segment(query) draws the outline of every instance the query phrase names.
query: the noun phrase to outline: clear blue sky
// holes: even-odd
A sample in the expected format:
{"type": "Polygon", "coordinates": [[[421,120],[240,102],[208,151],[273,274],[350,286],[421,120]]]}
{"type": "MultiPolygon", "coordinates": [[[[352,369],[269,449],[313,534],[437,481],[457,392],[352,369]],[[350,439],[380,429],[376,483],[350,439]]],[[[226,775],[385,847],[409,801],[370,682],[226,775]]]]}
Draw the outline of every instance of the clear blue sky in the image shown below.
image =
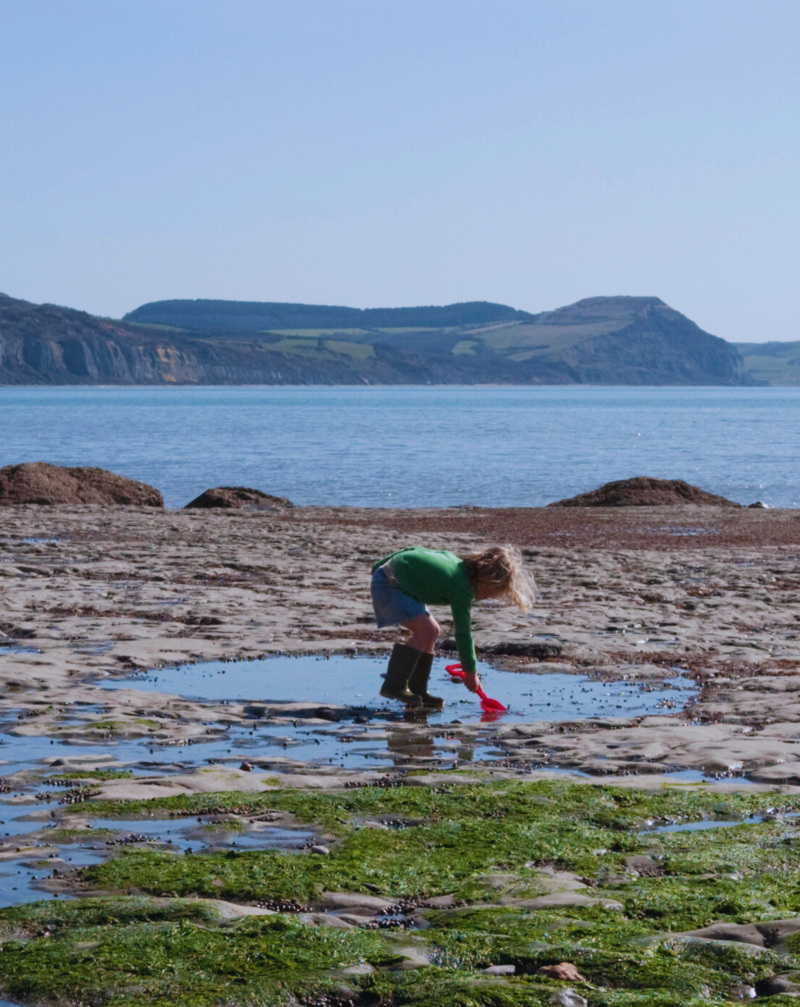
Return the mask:
{"type": "Polygon", "coordinates": [[[491,300],[538,312],[594,295],[657,295],[713,333],[734,341],[800,338],[800,2],[785,0],[0,0],[0,290],[16,297],[62,304],[116,317],[148,300],[195,297],[387,306],[491,300]]]}

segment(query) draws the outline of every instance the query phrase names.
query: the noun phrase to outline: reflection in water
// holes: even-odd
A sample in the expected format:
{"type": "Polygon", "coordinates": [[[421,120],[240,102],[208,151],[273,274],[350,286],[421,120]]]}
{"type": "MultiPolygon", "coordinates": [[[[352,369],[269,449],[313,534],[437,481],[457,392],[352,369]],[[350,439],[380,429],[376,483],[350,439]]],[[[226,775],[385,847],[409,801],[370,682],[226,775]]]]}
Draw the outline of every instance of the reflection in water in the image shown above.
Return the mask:
{"type": "Polygon", "coordinates": [[[472,761],[476,750],[476,746],[465,743],[464,739],[459,739],[455,731],[443,732],[439,726],[431,726],[430,731],[420,731],[418,727],[428,725],[430,711],[407,709],[402,720],[417,729],[405,731],[398,726],[387,733],[386,744],[395,767],[402,768],[410,763],[428,760],[436,763],[437,768],[454,768],[460,761],[472,761]]]}

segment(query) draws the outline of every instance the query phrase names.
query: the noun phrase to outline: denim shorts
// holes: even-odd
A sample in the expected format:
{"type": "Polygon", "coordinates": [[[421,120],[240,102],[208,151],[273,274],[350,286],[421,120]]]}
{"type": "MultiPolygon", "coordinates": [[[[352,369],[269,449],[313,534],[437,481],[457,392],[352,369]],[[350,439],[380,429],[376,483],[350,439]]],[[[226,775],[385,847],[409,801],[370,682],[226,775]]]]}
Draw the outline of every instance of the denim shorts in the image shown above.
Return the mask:
{"type": "Polygon", "coordinates": [[[401,590],[389,577],[383,568],[379,567],[373,574],[371,585],[371,592],[376,621],[378,628],[394,625],[398,625],[408,620],[429,612],[428,607],[424,604],[401,590]]]}

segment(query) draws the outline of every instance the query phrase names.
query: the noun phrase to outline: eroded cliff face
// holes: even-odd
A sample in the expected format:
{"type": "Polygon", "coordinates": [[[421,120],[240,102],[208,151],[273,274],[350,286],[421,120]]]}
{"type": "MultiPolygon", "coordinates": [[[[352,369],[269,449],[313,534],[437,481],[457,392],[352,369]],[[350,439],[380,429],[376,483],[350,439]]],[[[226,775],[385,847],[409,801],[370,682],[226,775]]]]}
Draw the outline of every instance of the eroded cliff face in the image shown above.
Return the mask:
{"type": "Polygon", "coordinates": [[[146,333],[138,333],[135,328],[70,309],[49,305],[38,306],[0,295],[0,381],[6,384],[157,383],[196,380],[197,368],[192,357],[146,333]]]}
{"type": "MultiPolygon", "coordinates": [[[[198,383],[287,383],[308,381],[309,367],[298,367],[254,341],[250,344],[173,334],[94,317],[86,313],[50,305],[39,306],[0,295],[0,384],[175,384],[198,383]]],[[[338,369],[338,380],[359,380],[352,368],[338,369]]]]}

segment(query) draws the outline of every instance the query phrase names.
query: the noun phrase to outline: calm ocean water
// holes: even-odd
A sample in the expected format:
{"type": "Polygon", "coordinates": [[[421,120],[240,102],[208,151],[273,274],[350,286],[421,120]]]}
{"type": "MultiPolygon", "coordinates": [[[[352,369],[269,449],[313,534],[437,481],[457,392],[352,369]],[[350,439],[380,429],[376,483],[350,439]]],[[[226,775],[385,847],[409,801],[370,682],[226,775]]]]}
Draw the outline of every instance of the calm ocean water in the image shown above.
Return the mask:
{"type": "Polygon", "coordinates": [[[538,506],[597,487],[608,480],[644,475],[682,479],[745,504],[758,500],[780,507],[800,507],[800,388],[645,388],[551,387],[359,387],[1,388],[0,393],[0,465],[39,460],[66,465],[95,465],[148,482],[162,490],[168,507],[180,507],[208,487],[245,484],[305,504],[419,507],[457,505],[538,506]]]}

